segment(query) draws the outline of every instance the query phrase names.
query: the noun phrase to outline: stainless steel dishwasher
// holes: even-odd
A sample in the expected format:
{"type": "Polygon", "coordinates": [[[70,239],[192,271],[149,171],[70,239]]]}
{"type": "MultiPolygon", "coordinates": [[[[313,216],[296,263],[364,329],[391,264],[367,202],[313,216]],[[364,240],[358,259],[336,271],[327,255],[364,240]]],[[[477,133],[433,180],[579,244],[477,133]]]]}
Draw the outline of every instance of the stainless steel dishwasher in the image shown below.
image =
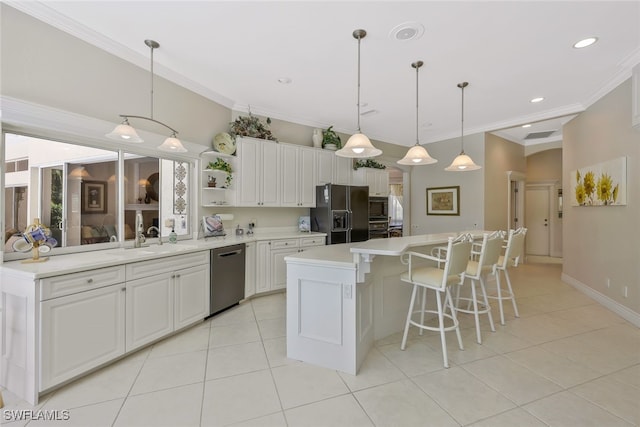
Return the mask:
{"type": "Polygon", "coordinates": [[[217,248],[211,250],[210,279],[210,316],[237,304],[244,298],[245,282],[245,243],[217,248]]]}

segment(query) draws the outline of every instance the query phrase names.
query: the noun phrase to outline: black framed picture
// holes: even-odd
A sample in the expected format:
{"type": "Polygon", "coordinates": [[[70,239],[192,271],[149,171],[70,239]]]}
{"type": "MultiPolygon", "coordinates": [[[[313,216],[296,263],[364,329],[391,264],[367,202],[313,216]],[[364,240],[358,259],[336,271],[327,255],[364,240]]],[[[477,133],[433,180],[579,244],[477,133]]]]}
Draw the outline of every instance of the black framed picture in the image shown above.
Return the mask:
{"type": "Polygon", "coordinates": [[[426,195],[427,215],[460,215],[460,186],[453,186],[451,187],[446,187],[426,188],[426,195]]]}
{"type": "Polygon", "coordinates": [[[107,213],[107,182],[99,181],[82,181],[82,213],[107,213]]]}

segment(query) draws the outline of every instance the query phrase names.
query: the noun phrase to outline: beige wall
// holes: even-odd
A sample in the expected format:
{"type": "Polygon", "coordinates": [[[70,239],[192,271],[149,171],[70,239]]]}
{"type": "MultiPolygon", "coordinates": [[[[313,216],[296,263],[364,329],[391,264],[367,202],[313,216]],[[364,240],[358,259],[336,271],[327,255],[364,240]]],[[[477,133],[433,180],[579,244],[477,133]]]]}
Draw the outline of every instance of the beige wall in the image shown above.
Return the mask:
{"type": "Polygon", "coordinates": [[[628,205],[609,207],[575,207],[565,202],[564,215],[564,257],[563,274],[579,282],[640,314],[640,228],[638,224],[640,217],[640,130],[631,128],[631,81],[627,80],[564,126],[563,171],[564,193],[568,195],[571,173],[579,168],[622,156],[627,156],[627,187],[628,205]],[[628,286],[628,298],[623,297],[624,286],[628,286]],[[606,280],[610,279],[610,288],[606,286],[606,280]]]}
{"type": "Polygon", "coordinates": [[[487,133],[485,137],[485,163],[490,166],[484,168],[484,228],[488,230],[506,230],[508,226],[508,182],[507,171],[526,172],[526,165],[524,154],[524,147],[495,135],[487,133]]]}
{"type": "Polygon", "coordinates": [[[546,181],[557,181],[562,183],[562,149],[552,149],[532,154],[526,158],[526,178],[527,182],[546,181]]]}

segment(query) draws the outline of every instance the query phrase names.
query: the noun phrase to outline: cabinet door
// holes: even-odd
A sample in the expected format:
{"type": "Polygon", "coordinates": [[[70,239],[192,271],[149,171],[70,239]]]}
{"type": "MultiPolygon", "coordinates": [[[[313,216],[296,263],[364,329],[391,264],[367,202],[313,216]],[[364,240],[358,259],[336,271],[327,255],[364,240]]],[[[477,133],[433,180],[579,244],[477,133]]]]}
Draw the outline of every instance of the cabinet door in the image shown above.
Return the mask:
{"type": "Polygon", "coordinates": [[[239,160],[239,173],[236,174],[237,181],[236,185],[237,191],[237,198],[236,202],[238,206],[258,206],[260,201],[259,193],[260,189],[261,151],[260,141],[238,139],[237,148],[237,156],[239,160]]]}
{"type": "Polygon", "coordinates": [[[126,351],[132,350],[168,334],[173,331],[173,308],[174,304],[173,291],[173,273],[147,277],[127,282],[126,287],[126,351]]]}
{"type": "Polygon", "coordinates": [[[270,290],[271,286],[270,247],[270,241],[260,241],[256,243],[257,251],[256,274],[256,293],[264,292],[270,290]]]}
{"type": "Polygon", "coordinates": [[[284,259],[287,255],[298,253],[298,247],[293,248],[277,249],[271,249],[271,290],[282,289],[286,287],[286,263],[284,259]]]}
{"type": "Polygon", "coordinates": [[[51,387],[124,354],[125,350],[125,284],[118,284],[49,300],[41,303],[41,376],[40,391],[51,387]]]}
{"type": "Polygon", "coordinates": [[[299,151],[298,147],[286,145],[282,145],[280,150],[282,166],[281,171],[281,178],[280,182],[282,190],[281,195],[281,206],[292,207],[300,206],[299,195],[300,180],[299,175],[300,166],[299,161],[299,151]]]}
{"type": "Polygon", "coordinates": [[[174,329],[177,330],[203,319],[209,315],[210,293],[209,271],[208,264],[176,271],[175,275],[174,290],[175,307],[174,318],[174,329]]]}
{"type": "Polygon", "coordinates": [[[315,149],[300,148],[298,157],[299,161],[298,175],[299,191],[299,206],[304,207],[315,207],[315,166],[315,149]]]}
{"type": "Polygon", "coordinates": [[[316,160],[316,178],[314,186],[321,185],[329,183],[333,183],[333,165],[335,154],[333,151],[325,150],[315,150],[316,160]]]}
{"type": "Polygon", "coordinates": [[[245,263],[245,298],[250,297],[256,293],[256,263],[257,259],[256,252],[256,242],[248,242],[245,246],[245,252],[246,256],[245,263]]]}
{"type": "Polygon", "coordinates": [[[389,182],[388,173],[384,170],[375,171],[374,188],[375,188],[376,196],[389,196],[389,182]]]}
{"type": "Polygon", "coordinates": [[[279,152],[280,148],[279,144],[271,142],[266,142],[262,141],[262,160],[259,166],[261,169],[261,206],[280,206],[280,191],[281,169],[280,157],[279,152]]]}
{"type": "Polygon", "coordinates": [[[334,183],[342,185],[351,185],[353,162],[351,158],[340,157],[338,156],[334,156],[334,183]]]}

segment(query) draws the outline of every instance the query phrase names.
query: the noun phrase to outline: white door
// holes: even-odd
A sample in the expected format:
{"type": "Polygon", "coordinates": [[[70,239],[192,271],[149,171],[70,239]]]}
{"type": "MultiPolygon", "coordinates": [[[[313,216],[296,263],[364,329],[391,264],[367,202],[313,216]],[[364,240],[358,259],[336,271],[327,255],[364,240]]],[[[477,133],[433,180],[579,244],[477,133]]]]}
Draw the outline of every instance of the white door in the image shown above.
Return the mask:
{"type": "Polygon", "coordinates": [[[526,190],[525,211],[525,225],[528,230],[526,238],[526,254],[530,255],[549,256],[550,228],[549,188],[545,187],[533,187],[526,190]]]}
{"type": "MultiPolygon", "coordinates": [[[[282,191],[281,192],[281,206],[292,207],[299,206],[299,184],[300,186],[298,171],[298,147],[283,145],[281,148],[281,157],[282,161],[281,176],[282,191]]],[[[271,171],[267,171],[275,175],[275,170],[271,171]]]]}
{"type": "Polygon", "coordinates": [[[258,206],[260,202],[259,187],[260,189],[260,175],[259,177],[261,159],[259,141],[245,140],[240,140],[237,146],[239,162],[239,173],[235,174],[238,180],[236,184],[237,192],[237,200],[236,202],[238,206],[258,206]]]}
{"type": "Polygon", "coordinates": [[[315,207],[315,154],[313,149],[300,148],[299,163],[299,198],[300,206],[307,207],[315,207]]]}
{"type": "Polygon", "coordinates": [[[173,314],[174,302],[172,274],[168,273],[130,281],[126,282],[126,351],[130,351],[173,332],[173,314]]]}
{"type": "Polygon", "coordinates": [[[209,315],[210,296],[209,265],[202,265],[185,269],[179,270],[175,273],[175,291],[174,329],[177,330],[203,319],[209,315]]]}
{"type": "Polygon", "coordinates": [[[261,206],[280,206],[281,201],[280,194],[281,167],[280,160],[280,153],[279,144],[267,142],[269,143],[262,143],[262,159],[260,164],[257,166],[261,168],[261,206]]]}
{"type": "Polygon", "coordinates": [[[287,267],[284,258],[289,255],[295,254],[298,252],[298,248],[288,248],[284,249],[272,249],[270,254],[271,260],[271,290],[282,289],[286,287],[286,277],[287,267]]]}

